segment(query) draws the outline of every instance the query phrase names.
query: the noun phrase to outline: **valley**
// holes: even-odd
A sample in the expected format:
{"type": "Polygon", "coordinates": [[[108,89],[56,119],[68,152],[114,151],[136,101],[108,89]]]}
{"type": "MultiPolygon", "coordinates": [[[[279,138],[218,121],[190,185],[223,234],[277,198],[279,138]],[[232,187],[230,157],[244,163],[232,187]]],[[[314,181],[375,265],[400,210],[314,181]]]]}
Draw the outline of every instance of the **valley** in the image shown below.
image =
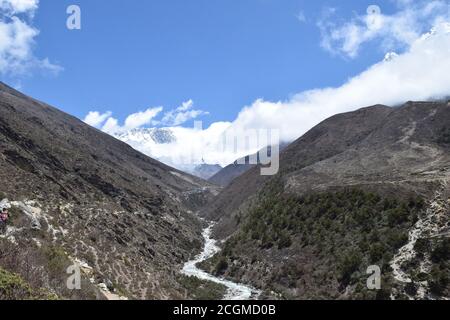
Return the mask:
{"type": "MultiPolygon", "coordinates": [[[[10,210],[11,218],[4,233],[0,235],[0,290],[0,299],[164,299],[234,299],[331,299],[446,299],[450,297],[449,261],[450,241],[450,143],[449,138],[450,110],[448,101],[411,102],[395,107],[377,105],[334,116],[320,123],[294,142],[281,148],[279,173],[273,176],[262,176],[259,164],[221,168],[204,166],[202,172],[208,175],[220,170],[210,182],[168,166],[137,151],[127,144],[88,125],[73,117],[0,83],[0,207],[10,210]],[[373,264],[382,270],[382,289],[377,291],[366,289],[366,269],[373,264]],[[66,285],[68,268],[76,263],[81,269],[81,290],[70,290],[66,285]]],[[[170,132],[149,130],[145,133],[134,131],[133,137],[153,139],[165,144],[173,138],[170,132]]]]}

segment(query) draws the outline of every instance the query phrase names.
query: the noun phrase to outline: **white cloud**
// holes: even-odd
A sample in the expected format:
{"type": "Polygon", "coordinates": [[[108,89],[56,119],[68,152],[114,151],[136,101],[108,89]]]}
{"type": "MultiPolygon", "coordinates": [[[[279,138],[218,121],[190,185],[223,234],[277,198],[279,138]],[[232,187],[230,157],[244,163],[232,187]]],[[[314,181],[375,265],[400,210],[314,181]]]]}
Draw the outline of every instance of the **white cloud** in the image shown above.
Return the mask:
{"type": "MultiPolygon", "coordinates": [[[[333,115],[377,104],[396,105],[411,100],[426,100],[448,96],[450,92],[450,35],[450,24],[445,22],[445,17],[435,17],[436,24],[432,31],[417,37],[404,51],[397,54],[389,53],[385,59],[370,67],[362,73],[351,78],[339,87],[321,88],[302,92],[285,101],[268,101],[260,99],[243,109],[232,123],[218,122],[203,130],[191,128],[170,127],[177,139],[173,143],[158,145],[151,141],[142,144],[137,141],[126,141],[139,150],[170,165],[183,167],[179,164],[192,163],[201,163],[202,158],[208,163],[226,165],[238,158],[252,152],[240,150],[234,151],[224,150],[221,143],[224,132],[251,129],[279,129],[282,141],[291,141],[298,138],[320,122],[333,115]]],[[[107,133],[118,127],[118,122],[113,118],[109,118],[103,128],[107,133]]],[[[191,109],[193,105],[189,101],[179,108],[182,113],[191,109]]]]}
{"type": "Polygon", "coordinates": [[[169,130],[174,135],[175,139],[172,143],[160,144],[155,143],[152,139],[143,140],[139,137],[128,136],[124,141],[128,143],[136,149],[171,166],[176,167],[182,170],[192,169],[192,165],[199,164],[204,160],[207,163],[225,165],[235,160],[235,154],[222,152],[218,145],[225,130],[230,127],[231,123],[227,122],[217,122],[206,128],[196,128],[174,127],[164,128],[169,130]]]}
{"type": "Polygon", "coordinates": [[[96,111],[90,111],[83,121],[88,124],[94,127],[97,127],[104,123],[112,114],[109,110],[108,112],[101,114],[96,111]]]}
{"type": "Polygon", "coordinates": [[[132,114],[127,117],[125,121],[125,129],[129,130],[150,124],[152,119],[153,119],[164,109],[161,107],[157,107],[155,108],[150,108],[145,111],[132,114]]]}
{"type": "Polygon", "coordinates": [[[339,21],[337,17],[337,10],[333,8],[326,9],[318,23],[322,34],[322,47],[331,52],[353,58],[357,56],[363,44],[376,40],[380,42],[383,50],[386,51],[408,48],[415,41],[427,30],[437,23],[437,20],[442,19],[448,20],[450,16],[450,3],[446,0],[419,0],[415,1],[403,0],[395,0],[400,10],[390,15],[383,14],[382,9],[376,6],[370,6],[364,14],[358,15],[349,21],[339,21]]]}
{"type": "MultiPolygon", "coordinates": [[[[432,32],[416,40],[406,52],[397,55],[391,54],[389,59],[384,60],[370,67],[365,71],[349,80],[340,87],[317,89],[303,92],[296,95],[291,100],[274,102],[261,99],[246,107],[240,112],[236,120],[222,128],[232,131],[251,129],[279,129],[282,141],[294,141],[320,122],[336,114],[355,110],[359,108],[379,104],[384,104],[394,106],[410,100],[426,100],[445,97],[450,94],[450,40],[450,24],[440,24],[432,32]]],[[[202,142],[204,147],[198,155],[197,160],[203,157],[210,163],[229,164],[242,155],[241,150],[236,153],[232,152],[224,152],[220,147],[220,135],[207,136],[202,133],[191,130],[187,140],[183,140],[184,148],[180,149],[180,145],[167,146],[159,152],[158,157],[165,152],[165,156],[178,155],[188,148],[189,144],[202,142]]],[[[154,154],[152,149],[141,149],[150,156],[154,154]]]]}
{"type": "Polygon", "coordinates": [[[156,120],[156,117],[163,111],[163,107],[148,108],[147,110],[131,114],[126,118],[123,125],[120,125],[118,120],[113,117],[111,112],[101,113],[97,111],[91,111],[88,113],[83,121],[92,126],[99,128],[104,131],[111,134],[119,134],[134,129],[143,127],[160,125],[175,127],[179,126],[189,120],[197,118],[198,116],[208,114],[207,112],[193,109],[194,104],[192,100],[185,101],[177,108],[171,111],[165,113],[161,120],[156,120]]]}
{"type": "Polygon", "coordinates": [[[147,110],[131,114],[126,118],[123,126],[119,125],[119,121],[111,116],[112,114],[109,112],[102,114],[96,111],[92,112],[92,111],[87,115],[84,121],[87,123],[92,125],[96,127],[101,127],[102,131],[111,134],[117,134],[152,124],[154,119],[163,109],[163,107],[157,107],[153,108],[148,108],[147,110]],[[91,124],[92,123],[96,125],[91,124]]]}
{"type": "Polygon", "coordinates": [[[192,99],[189,100],[184,102],[183,102],[181,106],[176,109],[178,111],[183,112],[181,111],[186,111],[190,109],[194,106],[194,103],[192,99]]]}
{"type": "Polygon", "coordinates": [[[250,106],[243,109],[233,124],[233,127],[241,128],[280,128],[282,139],[288,141],[297,138],[321,121],[335,114],[350,111],[362,107],[379,104],[395,105],[410,100],[426,100],[434,98],[444,97],[450,94],[450,39],[450,24],[443,23],[436,27],[431,35],[423,36],[416,40],[406,52],[396,55],[390,55],[392,59],[387,59],[370,67],[365,71],[349,80],[342,86],[335,88],[327,88],[308,91],[298,94],[288,101],[271,102],[262,100],[258,100],[250,106]]]}
{"type": "Polygon", "coordinates": [[[103,131],[110,134],[114,134],[119,133],[124,130],[120,127],[117,119],[111,117],[109,118],[108,118],[106,122],[101,129],[103,131]]]}
{"type": "Polygon", "coordinates": [[[40,0],[0,0],[0,10],[2,10],[10,13],[11,14],[27,13],[32,13],[38,9],[39,1],[40,0]]]}
{"type": "Polygon", "coordinates": [[[307,21],[307,19],[305,13],[303,11],[299,11],[296,16],[297,20],[302,23],[306,23],[307,21]]]}
{"type": "Polygon", "coordinates": [[[0,73],[6,75],[22,75],[32,70],[38,70],[50,72],[55,74],[61,71],[61,67],[53,64],[47,59],[38,59],[33,54],[33,49],[35,45],[35,39],[39,34],[39,30],[34,27],[32,23],[35,12],[38,8],[39,0],[0,0],[0,73]]]}
{"type": "Polygon", "coordinates": [[[193,100],[189,100],[182,103],[182,105],[176,109],[166,113],[161,121],[162,125],[177,126],[183,124],[188,121],[196,118],[202,115],[206,115],[209,113],[201,110],[193,110],[194,104],[193,100]]]}

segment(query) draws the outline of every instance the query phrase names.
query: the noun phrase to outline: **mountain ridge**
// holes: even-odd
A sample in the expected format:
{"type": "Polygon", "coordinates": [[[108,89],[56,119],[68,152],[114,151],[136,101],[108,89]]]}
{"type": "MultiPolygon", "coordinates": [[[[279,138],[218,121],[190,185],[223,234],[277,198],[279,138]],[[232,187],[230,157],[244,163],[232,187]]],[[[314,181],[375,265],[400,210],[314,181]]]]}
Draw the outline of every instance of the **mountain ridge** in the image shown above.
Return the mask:
{"type": "MultiPolygon", "coordinates": [[[[66,267],[69,260],[77,259],[90,266],[90,275],[95,283],[113,283],[117,291],[121,288],[122,294],[131,298],[183,298],[186,290],[174,275],[193,252],[200,249],[202,241],[201,233],[202,225],[193,213],[216,193],[216,187],[202,180],[165,165],[140,153],[124,143],[46,104],[26,96],[4,84],[0,84],[0,197],[10,199],[6,203],[12,206],[15,225],[10,226],[1,241],[12,241],[20,244],[23,252],[40,252],[44,255],[51,248],[57,248],[66,267]]],[[[36,265],[36,273],[49,271],[48,265],[36,265]]],[[[73,294],[58,286],[57,292],[64,297],[73,294]]],[[[22,273],[22,263],[17,262],[14,272],[22,273]]],[[[45,279],[48,275],[42,274],[33,278],[45,279]]],[[[56,277],[64,276],[65,271],[61,271],[56,277]]],[[[41,255],[36,261],[46,260],[41,255]]],[[[44,288],[52,285],[40,283],[44,288]]],[[[62,279],[59,286],[66,282],[62,279]]]]}
{"type": "Polygon", "coordinates": [[[333,116],[318,125],[294,142],[280,154],[280,174],[270,178],[260,177],[257,166],[235,180],[201,213],[216,222],[214,232],[217,238],[224,240],[222,252],[203,265],[207,270],[244,283],[250,283],[264,290],[268,298],[304,299],[317,298],[344,299],[404,299],[440,298],[449,296],[448,265],[445,255],[437,256],[437,252],[448,250],[445,234],[448,227],[450,208],[442,203],[450,203],[448,184],[450,177],[450,102],[410,102],[395,108],[379,105],[333,116]],[[383,290],[373,293],[365,289],[364,268],[372,264],[379,265],[383,273],[383,290]],[[403,283],[397,275],[392,273],[391,265],[409,275],[413,283],[403,283]],[[409,252],[412,244],[414,255],[402,255],[400,266],[393,259],[400,251],[409,252]],[[408,232],[423,234],[416,243],[408,244],[408,232]],[[421,221],[436,221],[425,232],[421,221]],[[420,264],[427,271],[418,278],[420,264]],[[436,193],[440,198],[436,208],[436,193]]]}
{"type": "MultiPolygon", "coordinates": [[[[227,186],[235,179],[259,164],[260,164],[260,160],[259,153],[255,155],[249,155],[245,157],[241,158],[237,160],[233,163],[223,168],[207,180],[210,182],[223,187],[227,186]],[[257,159],[257,163],[253,164],[249,163],[250,162],[250,158],[257,159]]],[[[281,143],[279,146],[279,152],[283,151],[290,143],[281,143]]],[[[271,155],[271,145],[267,149],[264,149],[259,152],[266,152],[270,158],[271,155]]]]}

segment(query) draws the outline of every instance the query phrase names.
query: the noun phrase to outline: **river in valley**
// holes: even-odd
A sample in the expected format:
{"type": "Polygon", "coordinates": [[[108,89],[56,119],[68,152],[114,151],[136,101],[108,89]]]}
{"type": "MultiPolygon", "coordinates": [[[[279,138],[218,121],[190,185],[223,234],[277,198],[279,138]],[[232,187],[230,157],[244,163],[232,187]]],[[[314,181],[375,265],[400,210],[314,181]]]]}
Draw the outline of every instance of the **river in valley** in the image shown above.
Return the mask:
{"type": "Polygon", "coordinates": [[[202,262],[212,257],[221,250],[217,245],[215,240],[211,238],[212,230],[214,224],[212,224],[204,230],[203,234],[205,245],[202,253],[195,257],[195,259],[187,262],[182,269],[182,273],[187,276],[193,276],[203,280],[209,281],[223,285],[228,289],[223,299],[226,300],[246,300],[257,299],[261,293],[259,290],[246,285],[237,283],[215,276],[204,271],[197,267],[197,264],[202,262]]]}

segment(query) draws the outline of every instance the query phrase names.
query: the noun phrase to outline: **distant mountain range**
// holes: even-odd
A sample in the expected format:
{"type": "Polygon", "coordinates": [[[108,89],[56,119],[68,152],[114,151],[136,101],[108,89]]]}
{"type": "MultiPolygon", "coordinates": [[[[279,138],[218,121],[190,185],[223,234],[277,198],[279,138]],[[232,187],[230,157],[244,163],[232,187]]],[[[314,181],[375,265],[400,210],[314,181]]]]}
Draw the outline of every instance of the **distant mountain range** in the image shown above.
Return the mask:
{"type": "MultiPolygon", "coordinates": [[[[185,172],[206,180],[220,186],[227,186],[233,180],[256,165],[249,163],[250,155],[233,162],[224,168],[218,164],[206,164],[208,163],[195,164],[173,163],[171,159],[162,158],[157,159],[175,167],[185,172]]],[[[115,137],[136,149],[145,152],[152,157],[152,146],[176,143],[177,139],[173,131],[169,128],[140,128],[121,133],[116,134],[115,137]]],[[[279,146],[281,152],[289,143],[283,143],[279,146]]],[[[257,154],[258,164],[259,162],[259,157],[257,154]]]]}

